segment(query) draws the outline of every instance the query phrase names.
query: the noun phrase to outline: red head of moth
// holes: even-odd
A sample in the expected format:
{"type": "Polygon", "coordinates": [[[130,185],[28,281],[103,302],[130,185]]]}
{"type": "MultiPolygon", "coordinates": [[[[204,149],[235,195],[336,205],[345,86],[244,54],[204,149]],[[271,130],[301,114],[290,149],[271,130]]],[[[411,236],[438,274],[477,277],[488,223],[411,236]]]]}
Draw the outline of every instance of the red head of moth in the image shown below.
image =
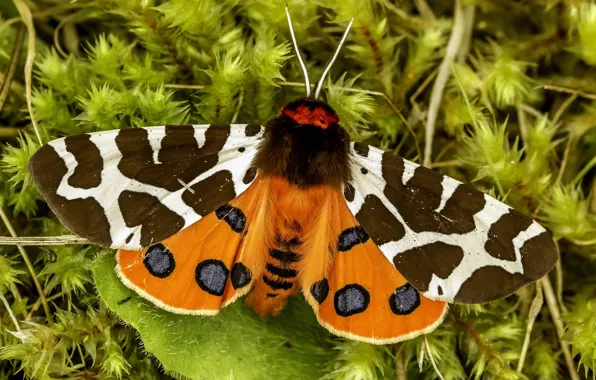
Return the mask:
{"type": "MultiPolygon", "coordinates": [[[[473,187],[362,142],[351,142],[332,107],[318,99],[323,81],[339,52],[338,48],[310,97],[311,85],[294,36],[288,13],[291,36],[305,77],[307,97],[290,103],[264,127],[253,124],[216,124],[133,128],[72,136],[51,141],[34,155],[28,167],[34,180],[57,217],[74,232],[98,244],[118,248],[116,270],[124,284],[159,307],[180,314],[214,315],[243,295],[258,314],[278,314],[290,296],[300,292],[313,309],[320,324],[336,335],[377,344],[392,343],[430,332],[442,322],[450,303],[482,303],[503,297],[550,272],[558,258],[558,251],[548,232],[535,221],[473,187]]],[[[339,45],[346,40],[349,25],[339,45]]]]}
{"type": "Polygon", "coordinates": [[[298,125],[312,125],[323,129],[327,129],[331,125],[339,122],[339,118],[333,109],[326,103],[312,99],[304,98],[290,103],[283,107],[281,114],[289,117],[295,121],[298,125]]]}

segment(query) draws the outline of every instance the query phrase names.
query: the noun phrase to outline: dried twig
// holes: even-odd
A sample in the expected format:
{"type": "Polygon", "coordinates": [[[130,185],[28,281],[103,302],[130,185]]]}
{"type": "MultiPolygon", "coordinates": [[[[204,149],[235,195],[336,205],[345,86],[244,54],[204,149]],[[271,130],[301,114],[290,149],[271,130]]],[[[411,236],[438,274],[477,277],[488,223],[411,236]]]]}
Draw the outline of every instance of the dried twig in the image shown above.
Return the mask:
{"type": "Polygon", "coordinates": [[[17,32],[17,35],[13,47],[10,59],[2,82],[0,85],[0,109],[1,111],[8,95],[17,65],[19,60],[22,43],[24,38],[25,30],[25,25],[21,24],[17,32]]]}
{"type": "Polygon", "coordinates": [[[530,342],[531,333],[536,319],[541,310],[544,303],[544,299],[542,289],[540,282],[536,282],[536,294],[530,308],[528,315],[528,320],[525,338],[524,341],[517,368],[517,372],[522,373],[523,367],[530,342]]]}
{"type": "Polygon", "coordinates": [[[91,244],[88,240],[75,235],[65,235],[61,236],[50,236],[28,237],[0,237],[0,246],[5,245],[28,246],[56,246],[72,244],[91,244]]]}
{"type": "Polygon", "coordinates": [[[35,54],[35,45],[36,35],[31,13],[31,11],[23,0],[13,0],[23,21],[27,28],[28,34],[27,55],[27,59],[25,65],[26,98],[31,121],[36,135],[41,146],[43,144],[41,137],[32,107],[32,72],[35,54]]]}
{"type": "MultiPolygon", "coordinates": [[[[53,325],[52,315],[50,311],[48,303],[42,288],[37,277],[37,275],[27,253],[22,246],[18,246],[18,249],[21,254],[24,261],[29,271],[42,303],[46,317],[50,326],[53,325]]],[[[6,227],[10,234],[13,238],[17,238],[17,235],[8,218],[3,209],[0,206],[0,217],[3,221],[6,227]]]]}
{"type": "Polygon", "coordinates": [[[21,329],[17,319],[16,318],[7,300],[4,296],[2,292],[0,292],[0,298],[5,307],[6,308],[9,315],[12,320],[14,325],[18,332],[21,332],[21,329]]]}
{"type": "Polygon", "coordinates": [[[566,93],[589,99],[596,100],[596,94],[594,94],[588,93],[573,89],[560,86],[559,86],[544,84],[542,87],[543,89],[553,91],[566,93]]]}
{"type": "Polygon", "coordinates": [[[425,336],[424,334],[424,339],[425,345],[431,364],[437,375],[441,380],[444,380],[444,378],[440,371],[439,370],[434,360],[434,358],[430,349],[426,334],[425,336]]]}
{"type": "Polygon", "coordinates": [[[20,128],[10,127],[0,127],[0,138],[6,138],[19,136],[20,128]]]}
{"type": "Polygon", "coordinates": [[[450,75],[450,63],[458,52],[462,44],[464,35],[466,20],[464,17],[464,8],[462,0],[456,0],[454,14],[454,22],[445,55],[439,69],[438,74],[431,91],[428,114],[425,131],[426,131],[424,155],[423,164],[428,167],[432,161],[432,147],[435,130],[435,126],[444,90],[450,75]]]}
{"type": "Polygon", "coordinates": [[[568,344],[564,340],[565,329],[562,321],[554,292],[549,278],[546,276],[540,280],[546,300],[547,305],[551,314],[559,340],[570,376],[571,380],[581,380],[576,370],[568,344]]]}

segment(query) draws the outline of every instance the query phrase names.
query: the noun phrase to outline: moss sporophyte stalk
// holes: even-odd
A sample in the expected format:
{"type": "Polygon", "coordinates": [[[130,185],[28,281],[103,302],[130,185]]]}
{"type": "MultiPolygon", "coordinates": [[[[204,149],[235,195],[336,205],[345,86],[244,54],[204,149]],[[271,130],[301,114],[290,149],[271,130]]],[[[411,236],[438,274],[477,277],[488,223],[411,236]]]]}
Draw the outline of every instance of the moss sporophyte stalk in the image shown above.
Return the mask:
{"type": "Polygon", "coordinates": [[[286,1],[175,0],[58,2],[51,0],[0,2],[0,292],[0,357],[1,376],[41,379],[96,377],[150,379],[174,378],[219,379],[262,379],[264,375],[284,379],[468,379],[508,378],[519,379],[592,378],[596,364],[595,320],[596,172],[596,84],[595,57],[596,5],[590,0],[469,2],[465,1],[289,1],[295,34],[310,77],[320,78],[352,17],[354,22],[341,52],[322,87],[321,97],[334,109],[352,141],[365,142],[476,187],[545,225],[560,249],[560,262],[548,276],[504,299],[480,305],[452,305],[443,323],[433,332],[402,343],[378,346],[335,337],[318,324],[311,307],[297,294],[277,317],[259,317],[240,299],[213,317],[172,314],[151,304],[124,285],[115,271],[115,251],[87,243],[64,227],[46,205],[28,170],[29,161],[41,146],[56,138],[94,132],[150,126],[218,123],[262,124],[276,116],[283,105],[305,95],[303,72],[295,56],[285,14],[286,1]]]}

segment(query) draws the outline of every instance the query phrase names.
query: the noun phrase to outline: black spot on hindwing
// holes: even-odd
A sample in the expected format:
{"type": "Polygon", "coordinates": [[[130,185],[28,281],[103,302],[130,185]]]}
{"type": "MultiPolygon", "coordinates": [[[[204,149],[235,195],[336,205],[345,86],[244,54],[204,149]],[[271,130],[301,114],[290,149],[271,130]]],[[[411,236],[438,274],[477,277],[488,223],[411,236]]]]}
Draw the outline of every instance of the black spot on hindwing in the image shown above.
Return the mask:
{"type": "Polygon", "coordinates": [[[329,291],[329,286],[328,281],[325,277],[323,279],[316,282],[311,285],[310,292],[313,298],[320,304],[324,302],[328,295],[329,291]]]}
{"type": "Polygon", "coordinates": [[[409,283],[399,287],[393,292],[389,298],[389,304],[391,309],[394,314],[399,315],[409,315],[420,306],[420,296],[417,290],[409,283]]]}
{"type": "Polygon", "coordinates": [[[238,262],[233,265],[231,272],[231,280],[232,286],[236,289],[241,288],[249,284],[251,280],[251,274],[249,269],[241,262],[238,262]]]}
{"type": "Polygon", "coordinates": [[[334,305],[336,313],[340,316],[345,317],[361,313],[366,310],[370,302],[370,294],[364,287],[358,284],[349,284],[335,292],[334,305]]]}
{"type": "Polygon", "coordinates": [[[225,204],[216,210],[216,215],[218,219],[223,220],[229,225],[232,230],[238,233],[242,233],[244,231],[246,223],[246,217],[242,210],[229,204],[225,204]]]}
{"type": "Polygon", "coordinates": [[[369,238],[369,236],[364,229],[360,226],[356,226],[354,227],[348,228],[342,231],[338,239],[337,247],[338,251],[343,252],[351,250],[355,245],[359,244],[363,244],[367,242],[369,238]]]}
{"type": "Polygon", "coordinates": [[[167,247],[160,243],[158,243],[148,248],[146,252],[143,256],[143,263],[145,267],[149,272],[152,275],[159,278],[165,278],[172,274],[175,268],[175,260],[172,254],[167,247]]]}
{"type": "Polygon", "coordinates": [[[212,295],[219,296],[223,295],[229,271],[225,265],[221,260],[211,259],[200,262],[197,266],[195,272],[195,280],[201,289],[212,295]]]}

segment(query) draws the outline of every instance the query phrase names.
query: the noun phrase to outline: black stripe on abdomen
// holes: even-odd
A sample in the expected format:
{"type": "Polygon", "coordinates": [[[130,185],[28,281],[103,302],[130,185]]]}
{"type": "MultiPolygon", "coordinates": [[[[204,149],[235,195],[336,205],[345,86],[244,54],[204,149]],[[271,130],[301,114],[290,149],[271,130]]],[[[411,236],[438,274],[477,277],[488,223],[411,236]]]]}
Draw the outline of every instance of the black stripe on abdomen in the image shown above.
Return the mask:
{"type": "Polygon", "coordinates": [[[275,290],[279,290],[280,289],[284,290],[288,290],[292,288],[293,284],[292,282],[282,281],[278,280],[274,280],[270,278],[266,275],[263,275],[263,280],[267,286],[268,285],[271,288],[275,290]]]}
{"type": "Polygon", "coordinates": [[[296,270],[283,268],[267,263],[266,267],[267,271],[274,275],[275,275],[282,278],[292,278],[296,277],[298,273],[296,270]]]}
{"type": "Polygon", "coordinates": [[[278,260],[282,263],[287,264],[295,262],[298,262],[301,258],[301,256],[293,252],[289,251],[284,251],[276,249],[270,249],[269,253],[271,257],[278,260]]]}

